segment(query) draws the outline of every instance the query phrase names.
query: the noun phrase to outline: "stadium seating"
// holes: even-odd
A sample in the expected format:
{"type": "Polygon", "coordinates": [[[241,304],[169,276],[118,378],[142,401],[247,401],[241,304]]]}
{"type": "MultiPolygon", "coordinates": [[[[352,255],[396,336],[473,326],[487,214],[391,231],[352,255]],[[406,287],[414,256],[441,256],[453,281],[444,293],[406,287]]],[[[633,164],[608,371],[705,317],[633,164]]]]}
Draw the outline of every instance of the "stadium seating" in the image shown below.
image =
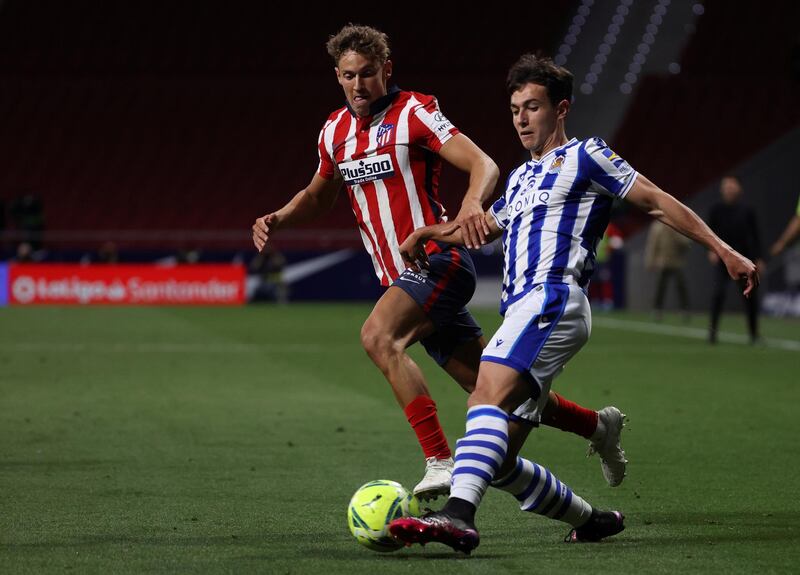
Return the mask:
{"type": "MultiPolygon", "coordinates": [[[[681,61],[682,74],[674,76],[649,76],[644,79],[612,143],[616,151],[663,188],[680,198],[686,199],[741,163],[767,145],[800,124],[800,112],[796,104],[800,99],[800,76],[797,69],[800,46],[796,36],[796,24],[800,15],[797,5],[786,5],[786,10],[765,10],[757,4],[741,4],[732,9],[723,2],[714,0],[705,3],[705,15],[698,20],[697,30],[685,49],[681,61]]],[[[629,233],[647,221],[647,216],[633,211],[622,225],[629,233]]]]}

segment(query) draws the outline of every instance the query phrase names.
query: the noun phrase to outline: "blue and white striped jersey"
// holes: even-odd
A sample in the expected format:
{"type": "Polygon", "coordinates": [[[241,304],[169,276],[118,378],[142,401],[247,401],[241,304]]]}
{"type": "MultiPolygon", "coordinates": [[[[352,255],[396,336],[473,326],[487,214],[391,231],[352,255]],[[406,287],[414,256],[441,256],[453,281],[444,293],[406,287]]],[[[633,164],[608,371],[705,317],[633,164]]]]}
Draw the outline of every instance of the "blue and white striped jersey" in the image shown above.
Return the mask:
{"type": "Polygon", "coordinates": [[[503,239],[505,260],[500,312],[504,315],[507,307],[517,301],[537,285],[543,283],[568,283],[586,287],[593,271],[597,246],[607,227],[614,198],[624,198],[639,174],[632,167],[610,149],[601,138],[592,138],[580,141],[574,138],[567,143],[547,153],[539,160],[530,160],[513,171],[508,179],[504,195],[493,204],[491,212],[497,223],[504,230],[503,239]]]}

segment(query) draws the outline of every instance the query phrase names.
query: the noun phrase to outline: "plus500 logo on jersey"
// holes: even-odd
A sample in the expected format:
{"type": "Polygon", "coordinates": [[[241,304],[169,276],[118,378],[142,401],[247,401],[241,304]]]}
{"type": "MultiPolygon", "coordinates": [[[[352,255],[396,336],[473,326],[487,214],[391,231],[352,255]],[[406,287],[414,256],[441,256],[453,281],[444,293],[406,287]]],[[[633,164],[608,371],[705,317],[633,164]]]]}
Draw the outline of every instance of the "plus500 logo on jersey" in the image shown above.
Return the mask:
{"type": "Polygon", "coordinates": [[[395,174],[392,160],[390,154],[382,154],[376,156],[345,162],[338,165],[341,174],[344,180],[347,185],[355,185],[391,177],[395,174]]]}

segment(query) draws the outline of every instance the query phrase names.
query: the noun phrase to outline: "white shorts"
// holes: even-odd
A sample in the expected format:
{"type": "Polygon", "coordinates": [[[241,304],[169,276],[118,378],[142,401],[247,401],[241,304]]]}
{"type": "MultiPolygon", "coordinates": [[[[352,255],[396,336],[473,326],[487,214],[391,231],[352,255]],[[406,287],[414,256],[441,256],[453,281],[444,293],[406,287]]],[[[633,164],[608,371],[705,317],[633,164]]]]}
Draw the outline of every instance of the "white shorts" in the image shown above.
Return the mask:
{"type": "Polygon", "coordinates": [[[575,285],[561,284],[540,284],[524,297],[507,308],[503,323],[488,343],[482,354],[482,360],[503,364],[531,378],[531,399],[522,404],[512,415],[512,419],[527,421],[535,425],[539,423],[541,411],[546,404],[552,382],[566,364],[587,342],[591,331],[591,312],[588,300],[582,289],[575,285]]]}

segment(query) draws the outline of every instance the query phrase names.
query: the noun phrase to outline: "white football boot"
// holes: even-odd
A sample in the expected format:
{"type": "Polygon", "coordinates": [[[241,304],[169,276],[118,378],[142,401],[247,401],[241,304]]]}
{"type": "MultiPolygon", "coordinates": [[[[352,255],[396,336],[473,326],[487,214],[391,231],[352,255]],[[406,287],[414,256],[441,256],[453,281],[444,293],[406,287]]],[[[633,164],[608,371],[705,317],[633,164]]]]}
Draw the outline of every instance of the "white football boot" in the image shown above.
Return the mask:
{"type": "Polygon", "coordinates": [[[452,474],[454,467],[454,462],[452,458],[442,459],[438,459],[434,457],[426,458],[426,471],[424,477],[414,488],[413,493],[418,499],[425,500],[435,499],[440,495],[447,495],[450,491],[452,474]]]}
{"type": "Polygon", "coordinates": [[[626,467],[627,461],[625,454],[620,445],[620,436],[624,426],[625,415],[616,407],[610,406],[602,409],[598,412],[598,427],[590,441],[587,457],[597,453],[601,459],[601,467],[604,478],[611,487],[615,487],[621,484],[626,474],[626,467]]]}

